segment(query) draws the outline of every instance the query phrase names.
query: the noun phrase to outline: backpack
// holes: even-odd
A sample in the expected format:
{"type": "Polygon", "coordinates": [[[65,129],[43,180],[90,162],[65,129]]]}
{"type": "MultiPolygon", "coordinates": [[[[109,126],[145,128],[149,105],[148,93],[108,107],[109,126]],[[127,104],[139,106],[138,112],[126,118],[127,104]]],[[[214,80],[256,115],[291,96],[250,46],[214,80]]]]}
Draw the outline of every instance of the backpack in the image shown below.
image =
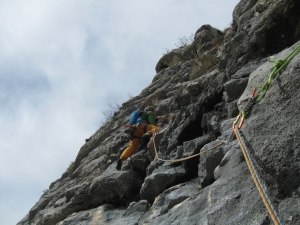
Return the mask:
{"type": "Polygon", "coordinates": [[[145,112],[142,110],[137,110],[131,113],[128,124],[124,124],[125,129],[124,132],[130,136],[128,137],[132,140],[134,138],[138,138],[134,136],[134,132],[135,132],[137,126],[142,123],[142,121],[141,117],[145,112]]]}
{"type": "Polygon", "coordinates": [[[137,126],[142,123],[142,121],[141,117],[144,112],[145,111],[139,110],[137,110],[133,112],[132,113],[130,116],[129,120],[129,124],[132,125],[136,124],[136,126],[137,126]]]}

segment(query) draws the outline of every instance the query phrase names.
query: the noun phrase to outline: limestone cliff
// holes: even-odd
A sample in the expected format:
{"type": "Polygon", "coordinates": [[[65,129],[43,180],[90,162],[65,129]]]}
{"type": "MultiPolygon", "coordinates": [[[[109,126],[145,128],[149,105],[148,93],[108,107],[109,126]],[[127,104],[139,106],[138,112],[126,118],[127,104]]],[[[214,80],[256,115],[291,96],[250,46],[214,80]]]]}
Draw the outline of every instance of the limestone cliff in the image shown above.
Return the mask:
{"type": "MultiPolygon", "coordinates": [[[[121,153],[128,144],[128,139],[122,128],[132,111],[150,105],[156,105],[159,115],[166,115],[161,122],[162,129],[155,138],[156,147],[160,158],[173,160],[191,156],[219,144],[221,140],[228,140],[232,132],[231,125],[238,114],[245,106],[253,88],[262,84],[268,79],[274,64],[267,60],[283,59],[300,44],[300,1],[284,0],[241,0],[233,12],[233,21],[231,27],[222,32],[208,25],[201,26],[195,33],[194,42],[186,47],[175,49],[161,58],[156,65],[156,73],[151,84],[138,95],[125,102],[109,121],[93,134],[81,148],[74,162],[62,176],[51,184],[49,188],[18,225],[79,225],[126,224],[130,225],[155,224],[186,224],[217,225],[250,224],[265,225],[273,223],[254,183],[237,140],[233,139],[199,156],[180,162],[161,161],[156,156],[154,147],[146,148],[149,138],[145,137],[138,151],[125,162],[121,171],[116,171],[116,161],[121,153]]],[[[300,224],[300,123],[299,116],[300,94],[300,54],[297,54],[281,72],[272,81],[264,98],[252,107],[240,131],[250,152],[251,158],[270,201],[282,224],[300,224]]]]}

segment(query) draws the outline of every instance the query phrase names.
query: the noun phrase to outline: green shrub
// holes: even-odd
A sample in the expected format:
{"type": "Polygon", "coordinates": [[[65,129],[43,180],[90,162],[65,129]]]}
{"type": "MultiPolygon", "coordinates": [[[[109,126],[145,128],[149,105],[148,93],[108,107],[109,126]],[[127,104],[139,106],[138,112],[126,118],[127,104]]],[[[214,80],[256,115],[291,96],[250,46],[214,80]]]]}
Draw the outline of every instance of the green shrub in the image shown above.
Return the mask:
{"type": "Polygon", "coordinates": [[[110,102],[108,105],[109,109],[102,111],[104,117],[101,122],[101,126],[112,118],[117,111],[119,110],[120,106],[119,104],[115,103],[115,105],[112,105],[110,102]]]}
{"type": "Polygon", "coordinates": [[[216,61],[217,57],[216,54],[213,54],[209,55],[199,55],[194,59],[192,61],[192,71],[190,76],[190,80],[192,80],[196,79],[207,72],[210,69],[214,66],[216,65],[216,61]]]}

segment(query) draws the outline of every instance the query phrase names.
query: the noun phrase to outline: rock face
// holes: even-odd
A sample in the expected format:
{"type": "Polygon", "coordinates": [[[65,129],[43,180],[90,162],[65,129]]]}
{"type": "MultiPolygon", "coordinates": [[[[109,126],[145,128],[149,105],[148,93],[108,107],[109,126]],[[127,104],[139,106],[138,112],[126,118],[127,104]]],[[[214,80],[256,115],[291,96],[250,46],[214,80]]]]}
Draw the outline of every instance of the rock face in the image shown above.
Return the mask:
{"type": "Polygon", "coordinates": [[[283,49],[294,44],[299,38],[300,33],[299,26],[300,1],[284,0],[280,1],[266,0],[241,0],[235,8],[233,12],[233,21],[232,26],[225,36],[225,41],[222,52],[222,58],[220,62],[220,69],[226,70],[227,76],[230,77],[245,64],[256,59],[265,57],[279,52],[283,49]]]}
{"type": "MultiPolygon", "coordinates": [[[[275,63],[267,62],[269,58],[276,60],[283,59],[300,45],[300,1],[243,0],[234,8],[232,25],[224,34],[209,25],[204,25],[196,31],[194,41],[191,45],[175,50],[160,59],[156,67],[157,72],[152,83],[137,96],[130,99],[116,112],[112,120],[108,121],[92,135],[80,150],[74,162],[60,178],[53,182],[18,225],[78,225],[127,224],[132,225],[155,224],[183,224],[220,225],[228,224],[263,225],[272,224],[272,220],[256,188],[238,143],[232,136],[231,126],[239,112],[244,109],[254,88],[266,82],[275,63]],[[163,128],[156,136],[154,146],[147,148],[147,143],[150,137],[145,136],[139,150],[126,161],[120,171],[115,170],[116,161],[129,142],[122,126],[132,111],[148,105],[157,105],[158,114],[166,116],[160,122],[163,128]],[[182,158],[190,158],[183,161],[175,161],[182,158]],[[159,152],[157,157],[154,147],[159,152]]],[[[264,97],[252,107],[240,131],[250,153],[250,158],[253,163],[267,195],[282,224],[300,225],[300,163],[300,129],[299,116],[300,94],[300,52],[289,63],[272,81],[264,97]]]]}

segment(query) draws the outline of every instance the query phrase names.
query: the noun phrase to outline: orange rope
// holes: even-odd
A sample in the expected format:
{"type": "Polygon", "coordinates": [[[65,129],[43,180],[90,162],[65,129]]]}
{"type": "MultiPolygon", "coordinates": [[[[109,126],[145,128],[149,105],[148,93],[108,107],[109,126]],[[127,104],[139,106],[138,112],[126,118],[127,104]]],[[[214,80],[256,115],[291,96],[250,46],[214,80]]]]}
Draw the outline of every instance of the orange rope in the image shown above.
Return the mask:
{"type": "Polygon", "coordinates": [[[218,147],[223,144],[227,142],[226,141],[220,140],[222,142],[212,147],[201,152],[191,156],[179,159],[173,160],[169,160],[163,159],[158,156],[158,153],[156,147],[155,141],[155,137],[154,135],[153,141],[154,145],[154,149],[156,154],[157,159],[161,161],[168,162],[179,162],[187,160],[201,155],[202,154],[203,154],[217,147],[218,147]]]}
{"type": "Polygon", "coordinates": [[[252,177],[260,195],[271,217],[275,225],[279,225],[279,223],[264,193],[260,184],[259,183],[254,171],[253,167],[252,167],[248,156],[242,142],[237,130],[235,126],[233,123],[232,128],[237,138],[239,144],[241,148],[245,159],[249,169],[252,177]]]}
{"type": "MultiPolygon", "coordinates": [[[[263,201],[263,202],[266,207],[268,212],[272,219],[274,224],[276,225],[280,225],[280,223],[272,209],[268,200],[260,184],[252,166],[249,158],[243,144],[241,140],[241,138],[235,125],[238,121],[241,115],[239,115],[236,120],[232,125],[232,129],[237,139],[245,159],[250,172],[253,180],[263,201]]],[[[220,139],[220,143],[216,145],[197,154],[187,157],[179,159],[173,160],[166,160],[159,157],[158,154],[156,147],[155,141],[156,133],[154,133],[153,141],[155,153],[158,160],[166,162],[179,162],[190,159],[205,153],[213,149],[218,147],[223,144],[227,143],[227,141],[221,140],[220,139]]]]}

